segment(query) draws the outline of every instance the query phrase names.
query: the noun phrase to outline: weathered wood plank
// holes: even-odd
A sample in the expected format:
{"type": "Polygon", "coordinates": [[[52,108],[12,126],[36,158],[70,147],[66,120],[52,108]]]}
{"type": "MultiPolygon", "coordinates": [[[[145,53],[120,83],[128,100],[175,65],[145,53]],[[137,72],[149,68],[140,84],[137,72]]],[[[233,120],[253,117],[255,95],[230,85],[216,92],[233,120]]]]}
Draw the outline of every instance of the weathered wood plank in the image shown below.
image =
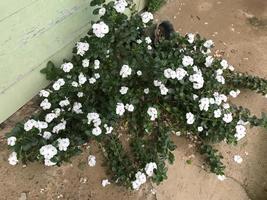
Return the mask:
{"type": "Polygon", "coordinates": [[[9,0],[7,1],[3,0],[1,1],[0,2],[0,22],[14,15],[19,12],[38,1],[39,0],[9,0]]]}
{"type": "Polygon", "coordinates": [[[88,23],[91,16],[91,9],[88,4],[89,4],[89,0],[79,0],[78,3],[74,0],[65,0],[63,7],[62,2],[56,5],[53,0],[46,0],[51,5],[46,7],[46,9],[38,14],[33,16],[30,11],[32,9],[37,10],[44,6],[44,1],[40,1],[32,7],[29,7],[17,16],[16,15],[11,18],[6,20],[0,24],[1,27],[8,27],[4,33],[0,33],[0,72],[6,75],[0,79],[0,92],[7,88],[26,74],[31,72],[34,68],[36,66],[63,46],[70,42],[76,35],[76,31],[87,23],[88,23]],[[21,20],[21,16],[24,16],[27,20],[21,20]],[[51,11],[47,15],[47,9],[51,11]]]}

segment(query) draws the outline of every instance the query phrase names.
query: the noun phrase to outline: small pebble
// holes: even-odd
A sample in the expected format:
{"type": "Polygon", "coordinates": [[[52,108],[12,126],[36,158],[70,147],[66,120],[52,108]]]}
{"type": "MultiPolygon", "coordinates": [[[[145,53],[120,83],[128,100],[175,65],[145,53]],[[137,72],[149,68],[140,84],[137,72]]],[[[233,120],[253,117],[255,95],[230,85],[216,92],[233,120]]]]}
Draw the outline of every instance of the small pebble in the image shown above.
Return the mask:
{"type": "Polygon", "coordinates": [[[239,164],[241,164],[243,162],[243,158],[239,155],[235,155],[234,157],[234,161],[239,164]]]}
{"type": "Polygon", "coordinates": [[[226,179],[225,175],[217,175],[217,177],[220,181],[224,181],[226,179]]]}
{"type": "Polygon", "coordinates": [[[19,200],[27,200],[27,194],[25,193],[21,193],[20,198],[19,196],[19,200]]]}
{"type": "Polygon", "coordinates": [[[102,186],[105,187],[106,187],[106,186],[111,184],[108,179],[104,179],[103,181],[102,179],[102,186]]]}

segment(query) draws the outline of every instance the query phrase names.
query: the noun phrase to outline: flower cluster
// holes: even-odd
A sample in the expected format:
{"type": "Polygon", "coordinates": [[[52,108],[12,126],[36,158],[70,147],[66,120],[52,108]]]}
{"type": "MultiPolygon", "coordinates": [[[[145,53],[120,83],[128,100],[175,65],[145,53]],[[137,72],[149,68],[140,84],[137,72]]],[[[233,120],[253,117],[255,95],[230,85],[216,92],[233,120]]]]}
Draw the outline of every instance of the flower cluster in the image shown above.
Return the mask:
{"type": "Polygon", "coordinates": [[[151,162],[147,164],[146,165],[144,170],[145,172],[144,174],[142,171],[138,171],[135,175],[135,179],[136,180],[132,181],[132,188],[135,190],[139,190],[140,186],[146,182],[148,177],[152,177],[154,174],[154,170],[158,169],[157,168],[157,164],[153,162],[151,162]]]}

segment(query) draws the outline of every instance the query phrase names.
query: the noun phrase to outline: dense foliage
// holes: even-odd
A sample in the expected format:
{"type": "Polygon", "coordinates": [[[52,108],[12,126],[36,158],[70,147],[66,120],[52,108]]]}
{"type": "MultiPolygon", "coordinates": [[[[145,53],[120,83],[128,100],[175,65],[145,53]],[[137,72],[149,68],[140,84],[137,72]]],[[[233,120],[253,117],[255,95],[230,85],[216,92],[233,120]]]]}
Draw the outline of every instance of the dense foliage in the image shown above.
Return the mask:
{"type": "Polygon", "coordinates": [[[148,0],[148,11],[153,12],[154,12],[160,9],[166,2],[166,0],[148,0]]]}
{"type": "MultiPolygon", "coordinates": [[[[267,120],[265,116],[258,118],[250,114],[248,110],[229,103],[228,96],[237,97],[239,93],[238,87],[253,89],[266,96],[267,91],[267,80],[235,72],[233,67],[226,60],[209,55],[214,42],[202,38],[198,35],[190,34],[182,36],[178,33],[172,35],[171,40],[160,40],[156,45],[145,33],[153,25],[153,15],[147,11],[141,14],[136,13],[132,4],[123,0],[102,4],[105,0],[93,0],[91,6],[100,5],[93,12],[101,18],[96,22],[92,22],[92,28],[87,35],[78,42],[73,51],[74,55],[70,60],[66,59],[62,65],[58,67],[51,62],[42,71],[52,83],[48,89],[40,91],[40,112],[27,121],[18,124],[7,136],[8,144],[13,152],[9,158],[10,164],[15,165],[20,160],[24,163],[37,160],[48,166],[59,165],[81,151],[81,146],[90,141],[95,140],[101,144],[107,163],[108,168],[114,182],[137,189],[150,178],[157,184],[167,178],[166,160],[173,164],[174,158],[172,151],[176,148],[172,138],[173,132],[177,135],[191,135],[197,138],[200,152],[205,156],[212,172],[222,176],[225,167],[221,161],[222,157],[212,144],[224,141],[230,144],[235,144],[246,135],[246,123],[256,126],[267,127],[267,120]],[[122,137],[116,132],[123,121],[128,131],[123,133],[122,137]],[[129,17],[123,13],[129,8],[133,13],[129,17]]],[[[93,156],[91,162],[95,162],[93,156]]]]}

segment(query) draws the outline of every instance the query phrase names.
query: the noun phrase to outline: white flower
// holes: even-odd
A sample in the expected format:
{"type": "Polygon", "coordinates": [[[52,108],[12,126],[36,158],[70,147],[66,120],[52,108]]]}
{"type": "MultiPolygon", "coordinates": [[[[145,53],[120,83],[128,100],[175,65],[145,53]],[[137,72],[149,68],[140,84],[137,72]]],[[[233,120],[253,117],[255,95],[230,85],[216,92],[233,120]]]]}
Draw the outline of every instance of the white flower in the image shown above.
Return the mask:
{"type": "Polygon", "coordinates": [[[128,87],[122,86],[120,90],[120,93],[123,95],[127,93],[128,89],[128,87]]]}
{"type": "Polygon", "coordinates": [[[96,157],[93,155],[89,155],[88,160],[88,164],[90,167],[94,167],[96,164],[96,157]]]}
{"type": "Polygon", "coordinates": [[[102,186],[105,187],[106,187],[106,186],[111,184],[108,179],[104,179],[106,180],[102,180],[102,186]]]}
{"type": "Polygon", "coordinates": [[[59,108],[55,108],[53,111],[57,116],[58,118],[60,115],[61,109],[59,108]]]}
{"type": "Polygon", "coordinates": [[[76,46],[77,48],[77,55],[83,56],[85,53],[85,52],[89,50],[89,44],[86,42],[77,42],[76,46]]]}
{"type": "Polygon", "coordinates": [[[35,120],[31,119],[27,121],[24,125],[24,130],[26,131],[30,131],[34,126],[35,128],[35,126],[37,122],[35,120]]]}
{"type": "Polygon", "coordinates": [[[145,40],[145,41],[147,44],[151,44],[152,41],[150,37],[146,37],[145,40]]]}
{"type": "Polygon", "coordinates": [[[57,138],[58,146],[59,150],[62,151],[67,151],[67,149],[70,144],[70,142],[68,138],[59,138],[58,140],[57,138]]]}
{"type": "Polygon", "coordinates": [[[192,82],[193,82],[193,88],[196,89],[201,89],[203,87],[204,83],[204,81],[201,70],[199,69],[195,66],[194,65],[193,69],[195,72],[194,74],[189,76],[189,81],[192,82]]]}
{"type": "Polygon", "coordinates": [[[145,170],[145,171],[148,177],[149,177],[153,176],[155,168],[156,170],[157,168],[157,166],[155,162],[151,162],[147,164],[146,163],[145,170]]]}
{"type": "Polygon", "coordinates": [[[144,184],[146,181],[146,175],[140,171],[139,171],[135,174],[136,180],[137,180],[142,184],[144,184]]]}
{"type": "Polygon", "coordinates": [[[99,69],[100,67],[100,61],[98,60],[94,60],[94,69],[99,69]]]}
{"type": "Polygon", "coordinates": [[[202,45],[205,47],[209,49],[214,45],[212,44],[214,44],[212,40],[208,40],[202,45]]]}
{"type": "Polygon", "coordinates": [[[93,121],[94,126],[96,127],[100,126],[101,122],[101,121],[100,117],[98,113],[96,113],[92,112],[94,113],[89,113],[87,114],[88,124],[91,124],[93,121]]]}
{"type": "Polygon", "coordinates": [[[93,127],[92,133],[93,135],[98,136],[102,133],[102,131],[100,127],[95,127],[94,129],[93,127]]]}
{"type": "Polygon", "coordinates": [[[222,75],[223,74],[223,70],[222,69],[218,69],[217,71],[216,69],[216,74],[218,75],[222,75]]]}
{"type": "Polygon", "coordinates": [[[142,71],[138,70],[137,73],[138,76],[142,76],[142,71]]]}
{"type": "Polygon", "coordinates": [[[186,75],[188,75],[187,71],[182,68],[177,68],[176,71],[176,77],[178,80],[182,80],[186,75]]]}
{"type": "Polygon", "coordinates": [[[158,87],[163,84],[162,83],[162,82],[157,80],[154,80],[153,85],[154,83],[154,86],[158,87]]]}
{"type": "Polygon", "coordinates": [[[110,134],[113,130],[113,127],[111,126],[106,125],[108,124],[104,124],[104,128],[106,129],[106,134],[110,134]]]}
{"type": "Polygon", "coordinates": [[[59,131],[67,129],[66,128],[66,121],[64,121],[60,123],[53,127],[52,132],[55,133],[59,133],[59,131]]]}
{"type": "Polygon", "coordinates": [[[120,71],[120,76],[122,76],[122,78],[125,78],[131,75],[132,71],[132,69],[127,65],[123,65],[120,71]]]}
{"type": "Polygon", "coordinates": [[[82,104],[78,102],[74,102],[74,104],[72,110],[74,113],[79,114],[83,113],[82,109],[81,111],[82,105],[82,104]]]}
{"type": "Polygon", "coordinates": [[[39,92],[39,96],[42,97],[46,97],[46,98],[51,94],[49,92],[45,90],[42,90],[39,92]]]}
{"type": "Polygon", "coordinates": [[[9,164],[14,166],[15,165],[18,163],[17,154],[16,152],[12,152],[9,157],[8,160],[9,164]]]}
{"type": "Polygon", "coordinates": [[[157,113],[158,115],[157,109],[152,107],[149,107],[147,111],[147,113],[150,117],[151,122],[152,121],[156,121],[155,120],[157,117],[157,113]]]}
{"type": "Polygon", "coordinates": [[[195,35],[193,33],[189,33],[188,35],[187,33],[188,41],[191,45],[194,41],[195,37],[195,35]]]}
{"type": "Polygon", "coordinates": [[[217,175],[217,177],[220,181],[224,181],[226,179],[225,175],[217,175]]]}
{"type": "Polygon", "coordinates": [[[77,95],[79,98],[83,97],[84,95],[84,93],[82,92],[78,92],[77,95]]]}
{"type": "Polygon", "coordinates": [[[47,110],[51,108],[51,103],[47,100],[49,99],[44,99],[40,104],[40,106],[43,110],[47,110]]]}
{"type": "Polygon", "coordinates": [[[195,120],[195,116],[190,112],[186,114],[187,124],[193,124],[195,120]]]}
{"type": "Polygon", "coordinates": [[[14,146],[16,142],[17,138],[13,136],[9,137],[7,140],[7,144],[10,146],[14,146]]]}
{"type": "Polygon", "coordinates": [[[239,155],[235,155],[234,157],[234,161],[239,164],[241,164],[243,162],[243,158],[239,155]]]}
{"type": "Polygon", "coordinates": [[[148,94],[150,90],[148,89],[150,88],[145,88],[144,91],[145,94],[148,94]]]}
{"type": "Polygon", "coordinates": [[[53,166],[57,164],[58,163],[53,162],[49,159],[45,159],[44,162],[45,165],[48,166],[53,166]]]}
{"type": "Polygon", "coordinates": [[[57,115],[54,113],[48,113],[45,117],[45,121],[48,123],[52,122],[56,117],[57,119],[57,115]]]}
{"type": "Polygon", "coordinates": [[[103,7],[99,9],[99,15],[101,16],[105,15],[106,11],[107,10],[103,7]]]}
{"type": "Polygon", "coordinates": [[[235,128],[236,130],[236,132],[234,136],[236,137],[237,141],[241,140],[244,136],[245,138],[246,132],[246,127],[242,124],[237,124],[235,128]]]}
{"type": "Polygon", "coordinates": [[[198,97],[199,96],[195,94],[191,95],[193,96],[193,100],[196,100],[198,97]]]}
{"type": "Polygon", "coordinates": [[[220,63],[223,68],[223,69],[227,69],[228,67],[229,66],[227,61],[226,60],[222,60],[220,63]]]}
{"type": "Polygon", "coordinates": [[[90,84],[94,84],[96,81],[96,79],[94,78],[90,78],[89,81],[90,84]]]}
{"type": "Polygon", "coordinates": [[[228,65],[228,69],[231,71],[234,71],[236,69],[231,65],[229,67],[228,65]]]}
{"type": "Polygon", "coordinates": [[[122,116],[123,115],[125,111],[124,104],[122,103],[117,103],[116,110],[116,114],[122,116]]]}
{"type": "Polygon", "coordinates": [[[63,107],[68,106],[70,103],[68,99],[64,99],[66,100],[61,100],[59,103],[60,106],[63,107]]]}
{"type": "Polygon", "coordinates": [[[220,83],[225,84],[225,78],[221,75],[217,75],[216,78],[216,80],[220,83]]]}
{"type": "Polygon", "coordinates": [[[136,44],[141,44],[142,42],[141,38],[140,40],[139,38],[136,42],[138,43],[136,44]]]}
{"type": "Polygon", "coordinates": [[[116,0],[114,3],[114,9],[119,13],[123,13],[125,10],[128,4],[125,0],[116,0]]]}
{"type": "Polygon", "coordinates": [[[51,132],[45,131],[42,136],[43,138],[47,140],[50,139],[51,135],[52,136],[51,132]]]}
{"type": "Polygon", "coordinates": [[[149,22],[151,20],[153,20],[153,14],[149,12],[145,12],[141,14],[142,22],[145,24],[149,22]]]}
{"type": "Polygon", "coordinates": [[[223,106],[224,109],[229,109],[230,107],[231,106],[227,103],[224,103],[223,106]]]}
{"type": "Polygon", "coordinates": [[[73,87],[78,87],[78,83],[75,81],[73,81],[72,84],[73,87]]]}
{"type": "Polygon", "coordinates": [[[50,145],[45,145],[41,147],[39,151],[41,155],[43,155],[45,159],[51,160],[49,159],[53,158],[57,153],[57,150],[53,145],[49,144],[50,145]]]}
{"type": "Polygon", "coordinates": [[[100,78],[100,74],[99,73],[95,73],[94,75],[95,79],[99,79],[100,78]]]}
{"type": "Polygon", "coordinates": [[[215,59],[211,56],[207,56],[209,57],[206,57],[205,61],[205,65],[206,67],[210,67],[212,64],[214,60],[215,59]]]}
{"type": "Polygon", "coordinates": [[[54,83],[52,87],[53,87],[53,89],[57,91],[58,90],[62,87],[60,86],[63,86],[65,83],[64,79],[61,78],[59,79],[54,83]]]}
{"type": "Polygon", "coordinates": [[[188,66],[192,66],[194,63],[193,57],[192,59],[190,56],[184,56],[182,60],[182,62],[183,66],[187,67],[188,66]]]}
{"type": "Polygon", "coordinates": [[[84,59],[82,62],[82,66],[85,68],[89,67],[90,62],[89,59],[84,59]]]}
{"type": "Polygon", "coordinates": [[[226,102],[227,100],[227,96],[223,94],[219,94],[218,92],[215,92],[213,95],[215,99],[215,103],[218,105],[221,105],[222,101],[226,102]]]}
{"type": "Polygon", "coordinates": [[[131,104],[126,104],[125,107],[125,109],[129,111],[129,112],[133,112],[134,110],[134,106],[131,104]]]}
{"type": "Polygon", "coordinates": [[[169,78],[174,79],[178,76],[176,76],[176,72],[173,70],[169,68],[168,68],[164,70],[164,75],[167,79],[171,79],[169,78]]]}
{"type": "Polygon", "coordinates": [[[220,109],[216,109],[218,110],[214,110],[214,117],[217,118],[221,117],[222,113],[220,109]]]}
{"type": "Polygon", "coordinates": [[[201,110],[208,111],[210,103],[209,98],[203,98],[199,100],[200,104],[199,105],[200,110],[203,111],[201,110]]]}
{"type": "Polygon", "coordinates": [[[161,83],[160,88],[161,95],[167,95],[168,91],[168,87],[167,89],[166,87],[163,83],[162,85],[161,83]]]}
{"type": "Polygon", "coordinates": [[[87,79],[83,73],[81,72],[78,77],[79,81],[79,84],[82,85],[87,81],[87,79]]]}
{"type": "Polygon", "coordinates": [[[147,48],[148,50],[152,50],[152,46],[150,45],[148,45],[147,48]]]}
{"type": "Polygon", "coordinates": [[[39,129],[40,133],[42,129],[46,129],[48,127],[48,123],[43,121],[37,121],[35,124],[35,128],[39,129]]]}
{"type": "Polygon", "coordinates": [[[223,122],[224,121],[227,123],[229,123],[233,120],[232,113],[227,113],[229,114],[224,114],[223,118],[223,122]]]}
{"type": "Polygon", "coordinates": [[[204,130],[203,127],[200,126],[196,129],[198,129],[198,132],[202,132],[204,130]]]}
{"type": "Polygon", "coordinates": [[[231,97],[232,96],[234,98],[235,98],[240,94],[240,90],[234,91],[235,90],[231,90],[229,93],[231,97]]]}
{"type": "Polygon", "coordinates": [[[132,188],[135,190],[139,190],[139,189],[141,185],[141,183],[137,180],[133,181],[132,182],[132,188]]]}
{"type": "Polygon", "coordinates": [[[70,62],[66,63],[65,63],[61,65],[61,69],[65,72],[67,73],[71,71],[72,68],[73,70],[73,64],[70,62]]]}
{"type": "Polygon", "coordinates": [[[95,37],[102,38],[109,32],[109,27],[103,22],[98,22],[100,23],[96,23],[92,25],[93,33],[97,36],[95,37]]]}

